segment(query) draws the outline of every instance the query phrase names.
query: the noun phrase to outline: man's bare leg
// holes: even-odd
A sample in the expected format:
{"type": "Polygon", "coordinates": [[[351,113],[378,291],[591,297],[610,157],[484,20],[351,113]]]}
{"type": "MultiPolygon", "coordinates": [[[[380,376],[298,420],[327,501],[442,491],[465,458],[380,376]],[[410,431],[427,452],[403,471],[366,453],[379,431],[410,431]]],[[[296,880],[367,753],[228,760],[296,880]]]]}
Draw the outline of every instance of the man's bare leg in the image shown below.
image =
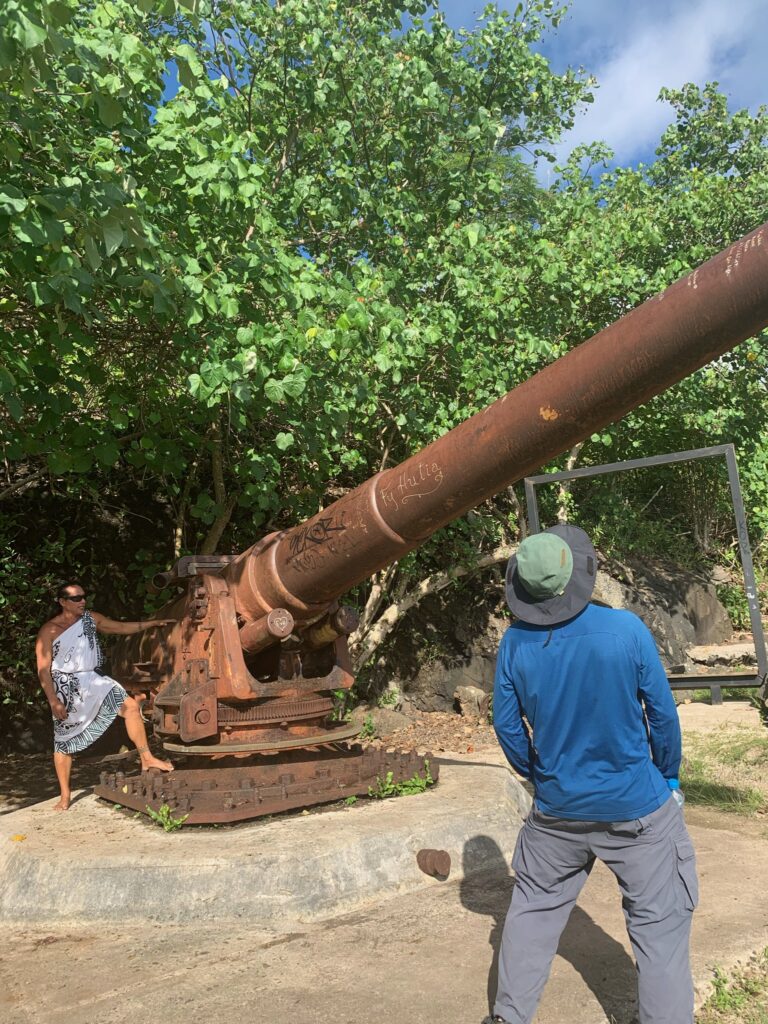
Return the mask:
{"type": "Polygon", "coordinates": [[[141,716],[137,702],[131,697],[127,697],[118,713],[124,719],[128,736],[134,744],[140,757],[142,770],[154,768],[167,772],[173,770],[173,766],[170,761],[158,759],[150,752],[143,720],[141,716]]]}
{"type": "Polygon", "coordinates": [[[53,756],[55,769],[61,792],[60,800],[56,804],[53,809],[57,811],[65,811],[69,809],[71,798],[70,779],[72,763],[73,760],[72,755],[56,751],[53,756]]]}

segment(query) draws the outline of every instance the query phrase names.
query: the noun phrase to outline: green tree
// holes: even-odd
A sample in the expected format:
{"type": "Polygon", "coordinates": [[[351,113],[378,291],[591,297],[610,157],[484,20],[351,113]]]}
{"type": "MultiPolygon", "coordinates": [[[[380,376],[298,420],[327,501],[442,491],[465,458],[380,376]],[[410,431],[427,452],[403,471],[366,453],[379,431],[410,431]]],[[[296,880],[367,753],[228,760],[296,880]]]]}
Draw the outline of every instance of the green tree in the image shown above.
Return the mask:
{"type": "MultiPolygon", "coordinates": [[[[575,152],[562,170],[560,182],[549,192],[534,238],[547,257],[548,269],[542,273],[534,306],[547,305],[550,337],[561,336],[566,347],[590,336],[768,218],[768,111],[729,111],[725,98],[713,83],[703,88],[690,85],[660,95],[671,104],[675,118],[662,136],[655,160],[647,166],[607,170],[599,176],[583,172],[584,162],[607,163],[611,154],[599,144],[575,152]]],[[[764,336],[741,346],[585,442],[578,455],[583,464],[596,464],[729,442],[736,444],[753,535],[759,541],[768,526],[765,467],[768,448],[768,356],[764,336]]],[[[701,464],[672,479],[669,470],[589,484],[590,498],[582,512],[618,543],[643,543],[637,513],[644,508],[648,521],[685,522],[692,533],[691,556],[723,552],[734,537],[725,481],[714,465],[701,464]],[[661,500],[648,501],[662,487],[661,500]]],[[[649,531],[655,543],[662,535],[649,531]]]]}
{"type": "MultiPolygon", "coordinates": [[[[576,153],[552,190],[540,190],[522,152],[543,158],[590,94],[591,80],[581,73],[556,74],[532,47],[563,13],[555,0],[532,0],[509,15],[490,7],[473,30],[452,31],[434,2],[378,0],[347,4],[325,0],[85,0],[6,0],[0,15],[0,436],[5,476],[0,495],[15,512],[35,492],[67,500],[85,492],[96,508],[104,495],[150,494],[165,506],[162,542],[123,570],[135,582],[182,551],[243,548],[266,531],[294,523],[383,467],[405,458],[765,218],[765,112],[730,114],[715,87],[666,94],[676,113],[652,166],[584,176],[576,153]]],[[[703,434],[739,435],[754,506],[765,481],[765,423],[752,407],[765,388],[765,352],[753,343],[586,443],[579,457],[595,462],[625,454],[684,446],[703,434]]],[[[508,549],[520,515],[513,492],[485,505],[360,592],[368,627],[391,605],[390,623],[424,593],[508,549]]]]}
{"type": "Polygon", "coordinates": [[[97,495],[120,473],[165,494],[176,526],[165,557],[186,547],[209,551],[222,543],[247,544],[255,533],[294,520],[394,459],[400,459],[528,374],[527,362],[491,357],[516,321],[501,281],[504,269],[495,250],[498,236],[535,217],[537,189],[518,152],[546,148],[572,120],[575,105],[589,96],[587,81],[572,72],[557,76],[530,46],[560,14],[553,0],[539,0],[513,15],[489,11],[476,32],[453,32],[433,5],[418,2],[335,4],[319,0],[135,3],[128,0],[9,0],[0,16],[2,127],[0,241],[5,257],[0,274],[0,384],[4,413],[5,499],[43,484],[97,495]]]}

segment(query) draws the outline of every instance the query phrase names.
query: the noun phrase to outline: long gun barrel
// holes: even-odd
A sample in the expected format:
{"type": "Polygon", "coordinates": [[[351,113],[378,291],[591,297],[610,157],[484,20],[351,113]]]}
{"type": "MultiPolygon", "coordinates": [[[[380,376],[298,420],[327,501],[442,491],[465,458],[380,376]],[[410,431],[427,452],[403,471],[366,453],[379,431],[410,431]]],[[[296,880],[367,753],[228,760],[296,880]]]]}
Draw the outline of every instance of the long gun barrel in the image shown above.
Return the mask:
{"type": "Polygon", "coordinates": [[[419,545],[439,528],[672,385],[765,327],[768,320],[768,223],[759,228],[561,358],[400,465],[374,477],[303,524],[245,552],[228,567],[225,577],[236,586],[243,606],[254,618],[280,604],[299,618],[308,616],[387,564],[419,545]]]}

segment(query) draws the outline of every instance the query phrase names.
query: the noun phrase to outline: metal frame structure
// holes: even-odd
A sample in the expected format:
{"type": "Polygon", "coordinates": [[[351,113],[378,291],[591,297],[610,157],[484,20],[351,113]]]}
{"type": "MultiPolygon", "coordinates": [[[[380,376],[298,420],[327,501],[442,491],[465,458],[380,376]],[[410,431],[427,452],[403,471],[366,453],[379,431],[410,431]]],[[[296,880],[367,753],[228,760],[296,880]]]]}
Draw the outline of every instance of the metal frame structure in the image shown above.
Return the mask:
{"type": "Polygon", "coordinates": [[[727,444],[711,447],[550,474],[526,477],[524,481],[529,528],[532,534],[541,530],[536,490],[543,485],[656,466],[720,456],[725,457],[737,532],[742,569],[757,662],[757,672],[754,676],[743,673],[724,673],[713,675],[676,673],[668,675],[671,688],[678,690],[700,687],[710,689],[713,705],[722,703],[722,686],[758,689],[765,687],[768,670],[765,635],[763,630],[753,564],[734,446],[727,444]]]}

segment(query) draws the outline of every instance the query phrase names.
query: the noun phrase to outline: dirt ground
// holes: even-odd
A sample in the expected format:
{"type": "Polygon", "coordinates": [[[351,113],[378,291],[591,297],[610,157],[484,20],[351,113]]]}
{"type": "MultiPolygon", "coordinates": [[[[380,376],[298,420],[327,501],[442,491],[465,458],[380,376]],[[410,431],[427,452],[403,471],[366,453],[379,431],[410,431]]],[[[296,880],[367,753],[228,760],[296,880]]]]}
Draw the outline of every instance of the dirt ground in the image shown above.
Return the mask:
{"type": "MultiPolygon", "coordinates": [[[[120,1024],[130,1016],[146,1015],[146,1005],[169,1024],[182,1024],[192,1011],[216,1024],[282,1019],[365,1024],[406,1020],[420,1024],[442,1019],[448,1024],[471,1024],[483,1017],[485,988],[493,989],[496,952],[511,884],[506,863],[493,874],[467,883],[431,886],[420,893],[389,899],[366,911],[304,928],[286,935],[261,934],[254,923],[233,930],[144,924],[109,930],[73,922],[72,928],[26,926],[8,931],[6,951],[0,956],[0,976],[6,975],[5,996],[0,995],[0,1019],[28,1024],[120,1024]]],[[[697,977],[714,977],[714,995],[696,1016],[697,1024],[768,1024],[768,970],[764,956],[738,966],[766,932],[759,882],[768,828],[768,816],[760,810],[746,816],[720,806],[686,805],[686,816],[700,852],[704,899],[695,920],[697,977]],[[743,946],[746,920],[756,919],[750,950],[743,946]],[[745,892],[756,894],[752,909],[745,902],[745,892]]],[[[620,908],[611,879],[597,871],[565,934],[537,1021],[541,1024],[632,1024],[636,1020],[630,999],[634,970],[624,939],[620,908]]],[[[698,703],[680,706],[686,756],[702,759],[707,773],[728,778],[730,785],[761,785],[763,746],[768,735],[757,710],[746,702],[727,702],[719,707],[698,703]],[[756,752],[746,761],[731,756],[736,749],[756,752]]],[[[499,747],[490,724],[445,713],[416,713],[408,724],[371,741],[380,745],[462,754],[469,761],[499,747]]],[[[0,760],[0,814],[55,796],[56,786],[50,755],[17,756],[0,760]]],[[[75,787],[90,787],[113,761],[79,758],[73,773],[75,787]]],[[[127,771],[134,770],[136,761],[122,760],[127,771]]]]}

